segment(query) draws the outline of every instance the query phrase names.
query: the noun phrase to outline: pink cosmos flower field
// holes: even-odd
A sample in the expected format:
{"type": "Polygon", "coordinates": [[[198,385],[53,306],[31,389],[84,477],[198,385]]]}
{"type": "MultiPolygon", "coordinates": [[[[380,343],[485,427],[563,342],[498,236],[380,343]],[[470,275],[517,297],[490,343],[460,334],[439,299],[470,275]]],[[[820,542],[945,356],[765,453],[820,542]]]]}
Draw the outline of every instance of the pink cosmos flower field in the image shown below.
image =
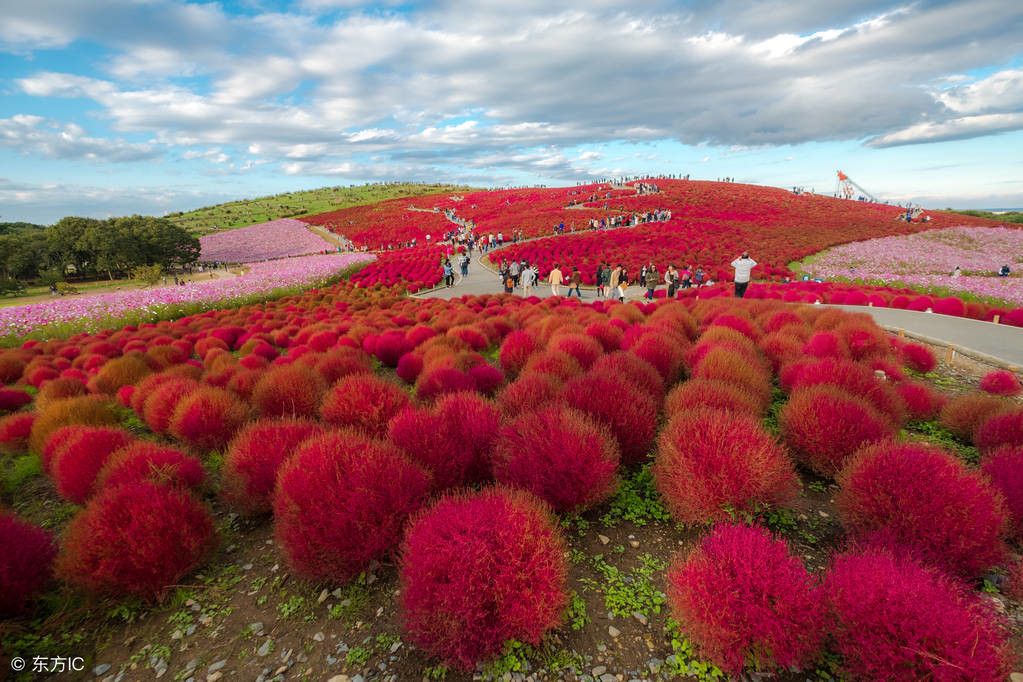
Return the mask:
{"type": "Polygon", "coordinates": [[[207,262],[245,263],[317,253],[327,250],[332,251],[337,247],[311,231],[306,223],[292,219],[279,219],[242,228],[207,235],[200,238],[201,252],[200,260],[207,262]]]}
{"type": "Polygon", "coordinates": [[[850,243],[831,249],[807,266],[805,270],[825,279],[843,278],[870,281],[898,282],[917,287],[938,287],[979,296],[999,299],[1019,304],[1023,303],[1023,230],[1004,228],[957,227],[850,243]],[[1004,265],[1010,265],[1011,277],[997,277],[996,272],[1004,265]],[[961,268],[962,276],[954,278],[950,275],[957,265],[961,268]]]}

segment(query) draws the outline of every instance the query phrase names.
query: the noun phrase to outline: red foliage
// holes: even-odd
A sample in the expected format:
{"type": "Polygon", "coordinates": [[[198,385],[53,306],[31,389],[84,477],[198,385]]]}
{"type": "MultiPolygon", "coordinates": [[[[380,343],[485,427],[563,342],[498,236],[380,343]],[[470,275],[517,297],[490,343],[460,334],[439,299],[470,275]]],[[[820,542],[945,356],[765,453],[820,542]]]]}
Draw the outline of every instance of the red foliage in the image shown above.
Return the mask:
{"type": "Polygon", "coordinates": [[[116,358],[105,363],[97,374],[92,377],[89,382],[89,388],[94,392],[114,395],[122,386],[135,384],[151,373],[151,369],[141,354],[136,353],[116,358]]]}
{"type": "Polygon", "coordinates": [[[746,665],[756,670],[772,671],[806,666],[820,649],[823,632],[820,589],[797,557],[790,554],[784,541],[773,539],[767,531],[756,527],[718,525],[687,557],[670,568],[667,576],[669,603],[683,630],[695,645],[700,656],[709,660],[726,672],[738,676],[746,665]]]}
{"type": "Polygon", "coordinates": [[[442,417],[445,430],[453,441],[451,445],[461,458],[468,457],[474,464],[468,469],[469,481],[483,480],[489,473],[490,456],[496,441],[501,420],[501,410],[494,402],[474,393],[465,392],[451,394],[442,397],[436,402],[435,411],[442,417]]]}
{"type": "Polygon", "coordinates": [[[201,463],[195,458],[175,449],[144,441],[136,441],[113,453],[97,476],[95,488],[98,491],[118,486],[145,482],[182,488],[196,491],[202,486],[206,475],[201,463]]]}
{"type": "Polygon", "coordinates": [[[382,437],[386,435],[388,422],[410,403],[408,394],[397,384],[379,378],[374,375],[357,374],[346,377],[337,382],[328,392],[321,407],[321,415],[324,420],[336,426],[350,427],[359,430],[372,437],[382,437]]]}
{"type": "Polygon", "coordinates": [[[489,364],[485,363],[468,368],[467,375],[474,381],[477,391],[491,398],[499,389],[504,384],[505,378],[501,371],[489,364]]]}
{"type": "Polygon", "coordinates": [[[27,451],[32,427],[37,415],[30,412],[13,414],[0,418],[0,453],[14,454],[27,451]]]}
{"type": "Polygon", "coordinates": [[[83,504],[98,490],[96,486],[97,476],[112,454],[135,439],[129,432],[113,427],[84,427],[70,431],[57,447],[50,447],[49,469],[55,482],[58,494],[66,500],[78,504],[83,504]]]}
{"type": "Polygon", "coordinates": [[[553,339],[548,345],[548,350],[564,352],[576,359],[583,369],[589,369],[604,352],[603,348],[597,340],[585,334],[579,333],[572,334],[562,334],[553,339]]]}
{"type": "Polygon", "coordinates": [[[974,434],[978,426],[990,416],[1008,407],[1010,403],[1003,398],[981,392],[971,392],[950,400],[941,410],[939,416],[939,423],[961,440],[972,443],[974,434]]]}
{"type": "Polygon", "coordinates": [[[423,368],[423,358],[413,351],[402,356],[399,360],[396,369],[396,375],[404,381],[409,384],[415,383],[423,368]]]}
{"type": "Polygon", "coordinates": [[[908,549],[921,558],[939,567],[967,577],[975,576],[1000,562],[1005,552],[1003,538],[1007,530],[1007,513],[1003,500],[987,480],[947,452],[923,445],[883,443],[865,448],[849,459],[837,478],[841,489],[836,497],[840,520],[849,533],[856,537],[866,538],[876,531],[884,543],[908,549]]]}
{"type": "Polygon", "coordinates": [[[547,408],[560,398],[562,387],[561,382],[551,375],[535,373],[527,373],[519,376],[516,380],[504,387],[497,397],[497,402],[506,417],[513,418],[525,412],[547,408]]]}
{"type": "Polygon", "coordinates": [[[977,428],[974,435],[974,443],[981,453],[989,452],[1004,446],[1023,447],[1023,408],[1016,407],[999,411],[984,419],[977,428]]]}
{"type": "Polygon", "coordinates": [[[933,419],[947,403],[947,399],[944,395],[933,390],[925,383],[914,381],[903,381],[895,384],[894,389],[902,401],[911,420],[926,420],[933,419]]]}
{"type": "Polygon", "coordinates": [[[1023,447],[1009,447],[1000,448],[990,453],[983,459],[981,469],[983,473],[987,475],[994,487],[1001,492],[1004,497],[1010,518],[1010,535],[1018,542],[1023,541],[1023,447]]]}
{"type": "Polygon", "coordinates": [[[576,359],[565,352],[545,350],[532,355],[524,368],[522,372],[533,372],[551,375],[562,381],[567,381],[583,373],[583,369],[576,359]]]}
{"type": "Polygon", "coordinates": [[[176,439],[196,449],[204,451],[223,449],[249,416],[249,408],[226,390],[211,387],[204,387],[195,390],[182,398],[178,403],[169,424],[168,431],[176,439]]]}
{"type": "Polygon", "coordinates": [[[493,458],[494,477],[500,482],[527,490],[549,503],[559,512],[577,512],[596,505],[613,494],[618,484],[617,473],[620,457],[618,445],[609,430],[579,411],[555,404],[534,412],[524,413],[501,429],[493,458]]]}
{"type": "Polygon", "coordinates": [[[274,367],[261,376],[253,388],[250,401],[262,417],[316,417],[323,394],[327,388],[325,383],[316,371],[300,364],[274,367]]]}
{"type": "Polygon", "coordinates": [[[849,352],[842,338],[835,331],[820,331],[811,336],[804,345],[802,351],[805,355],[817,358],[821,358],[844,359],[849,357],[849,352]]]}
{"type": "Polygon", "coordinates": [[[765,409],[770,401],[772,393],[770,376],[765,368],[751,362],[749,358],[738,352],[723,346],[717,346],[706,352],[691,375],[695,378],[723,381],[740,386],[757,399],[761,409],[765,409]]]}
{"type": "Polygon", "coordinates": [[[672,338],[656,333],[646,333],[628,349],[628,352],[647,362],[654,367],[663,379],[666,385],[671,385],[680,378],[683,365],[684,353],[687,346],[681,344],[672,338]]]}
{"type": "Polygon", "coordinates": [[[61,552],[57,560],[57,574],[73,585],[87,591],[119,597],[131,595],[150,601],[160,601],[169,587],[195,568],[215,543],[213,521],[207,509],[191,495],[183,491],[150,483],[136,483],[106,489],[94,498],[84,510],[73,519],[63,538],[61,552]]]}
{"type": "Polygon", "coordinates": [[[888,418],[893,427],[899,427],[905,420],[905,407],[892,386],[887,381],[878,381],[873,371],[862,365],[849,361],[830,358],[799,363],[797,372],[793,378],[787,378],[792,390],[796,390],[823,384],[835,386],[863,399],[888,418]]]}
{"type": "Polygon", "coordinates": [[[398,329],[384,334],[378,339],[374,353],[378,360],[384,365],[390,367],[396,367],[401,357],[406,353],[413,349],[413,345],[407,341],[404,333],[398,329]]]}
{"type": "MultiPolygon", "coordinates": [[[[7,412],[12,412],[18,410],[32,401],[32,396],[25,391],[18,389],[0,387],[0,413],[7,412]]],[[[50,381],[47,386],[54,383],[59,380],[50,381]]]]}
{"type": "Polygon", "coordinates": [[[402,543],[399,573],[403,625],[413,643],[447,664],[469,671],[477,662],[494,658],[510,638],[537,646],[545,633],[561,624],[567,601],[566,545],[548,508],[526,492],[490,487],[480,492],[455,493],[444,497],[414,518],[402,543]]]}
{"type": "Polygon", "coordinates": [[[49,584],[53,576],[53,562],[57,552],[57,545],[52,535],[46,531],[20,519],[12,513],[0,511],[0,546],[5,549],[0,554],[0,618],[17,616],[26,612],[31,601],[49,584]]]}
{"type": "Polygon", "coordinates": [[[27,365],[26,361],[14,354],[14,350],[13,351],[0,352],[0,384],[12,384],[18,381],[21,377],[27,365]]]}
{"type": "Polygon", "coordinates": [[[445,366],[437,366],[424,369],[417,379],[416,384],[416,396],[423,401],[432,401],[444,394],[466,391],[474,391],[478,388],[475,379],[467,373],[453,367],[445,366]]]}
{"type": "Polygon", "coordinates": [[[653,471],[657,487],[674,518],[681,523],[697,523],[728,518],[729,509],[753,513],[765,507],[792,506],[798,496],[799,486],[793,465],[782,449],[753,416],[706,408],[677,413],[660,435],[653,471]]]}
{"type": "Polygon", "coordinates": [[[881,682],[891,680],[963,680],[996,682],[1006,679],[1011,669],[1011,654],[1001,620],[988,603],[971,594],[965,586],[935,569],[923,567],[908,557],[895,556],[873,548],[859,553],[841,555],[834,561],[825,578],[824,589],[833,645],[846,678],[881,682]]]}
{"type": "Polygon", "coordinates": [[[144,394],[141,401],[142,410],[140,415],[149,429],[158,434],[162,434],[166,432],[179,402],[186,396],[191,394],[200,388],[200,384],[194,380],[183,378],[174,378],[163,382],[156,386],[152,393],[144,394]]]}
{"type": "Polygon", "coordinates": [[[937,365],[937,361],[929,347],[922,344],[910,343],[903,346],[901,351],[905,364],[912,369],[921,372],[926,373],[932,371],[937,365]]]}
{"type": "Polygon", "coordinates": [[[664,410],[667,417],[671,418],[679,414],[703,407],[754,415],[762,413],[762,404],[760,400],[741,385],[724,381],[708,379],[691,379],[676,386],[668,395],[665,401],[664,410]]]}
{"type": "Polygon", "coordinates": [[[657,406],[661,404],[665,391],[665,381],[653,365],[632,353],[624,352],[616,352],[601,357],[592,367],[591,373],[603,372],[620,380],[631,382],[653,398],[657,406]]]}
{"type": "Polygon", "coordinates": [[[101,426],[113,425],[118,422],[117,417],[101,398],[94,396],[83,396],[75,398],[55,401],[39,414],[33,423],[29,441],[31,451],[41,455],[49,438],[55,431],[65,426],[76,425],[101,426]]]}
{"type": "Polygon", "coordinates": [[[407,517],[421,506],[430,489],[430,476],[424,469],[404,458],[390,445],[350,430],[331,432],[308,440],[281,467],[273,500],[276,537],[294,574],[312,580],[348,581],[366,568],[371,560],[385,556],[395,548],[407,517]]]}
{"type": "Polygon", "coordinates": [[[893,432],[887,420],[866,401],[834,386],[821,384],[796,391],[779,413],[779,420],[783,438],[798,460],[822,476],[833,477],[841,468],[845,459],[863,445],[889,436],[893,432]]]}
{"type": "Polygon", "coordinates": [[[607,426],[616,439],[620,448],[622,465],[630,467],[645,461],[652,447],[657,427],[657,408],[652,398],[633,385],[616,380],[603,373],[581,375],[565,384],[561,397],[565,404],[587,414],[594,420],[607,426]]]}
{"type": "Polygon", "coordinates": [[[988,373],[981,379],[979,387],[983,391],[996,395],[1014,397],[1020,395],[1023,391],[1023,387],[1015,374],[1006,370],[996,370],[988,373]]]}

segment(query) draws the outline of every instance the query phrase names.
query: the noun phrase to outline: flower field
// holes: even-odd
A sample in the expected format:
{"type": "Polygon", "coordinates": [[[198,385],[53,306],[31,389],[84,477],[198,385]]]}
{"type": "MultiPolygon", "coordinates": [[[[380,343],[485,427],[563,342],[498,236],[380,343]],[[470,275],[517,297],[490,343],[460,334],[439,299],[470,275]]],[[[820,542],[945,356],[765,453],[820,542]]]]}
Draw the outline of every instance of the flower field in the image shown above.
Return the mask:
{"type": "Polygon", "coordinates": [[[938,287],[982,297],[999,299],[1023,306],[1023,230],[1002,228],[967,228],[959,227],[857,242],[836,247],[816,258],[804,269],[816,276],[828,279],[843,278],[902,283],[921,288],[938,287]],[[1014,272],[1011,277],[996,277],[997,270],[1007,263],[1014,272]],[[961,267],[962,275],[953,279],[950,275],[956,266],[961,267]]]}
{"type": "Polygon", "coordinates": [[[442,280],[442,257],[450,254],[451,249],[434,246],[420,246],[413,248],[381,252],[375,261],[352,276],[352,281],[362,286],[400,286],[413,293],[436,286],[442,280]]]}
{"type": "Polygon", "coordinates": [[[268,222],[200,237],[201,254],[199,259],[205,262],[246,263],[311,254],[335,249],[334,245],[309,230],[305,222],[292,219],[280,219],[268,222]]]}
{"type": "Polygon", "coordinates": [[[0,308],[0,342],[10,338],[34,336],[44,338],[100,329],[118,324],[152,322],[193,312],[221,307],[238,300],[248,301],[273,296],[275,292],[297,292],[333,277],[353,265],[373,260],[374,256],[366,254],[345,254],[303,257],[252,264],[244,276],[191,282],[184,286],[166,286],[94,295],[67,296],[40,303],[0,308]]]}
{"type": "MultiPolygon", "coordinates": [[[[1002,375],[948,394],[928,379],[937,363],[928,347],[892,338],[864,316],[761,297],[743,300],[719,297],[626,304],[494,295],[418,300],[350,281],[273,301],[0,350],[0,462],[35,462],[38,474],[0,488],[0,543],[18,550],[0,555],[0,617],[36,629],[73,597],[84,605],[58,621],[83,633],[118,630],[102,650],[79,638],[73,642],[102,671],[211,676],[223,668],[246,680],[290,666],[317,680],[339,675],[501,679],[512,665],[548,680],[609,669],[627,678],[670,679],[691,674],[777,673],[785,681],[830,674],[849,679],[940,679],[968,671],[969,680],[1003,680],[1014,668],[1017,574],[1023,468],[1023,411],[1016,377],[1002,375]],[[1001,568],[1001,596],[982,595],[976,587],[1001,568]],[[147,633],[145,641],[120,636],[121,627],[147,633]]],[[[433,248],[400,251],[371,278],[376,283],[415,266],[396,260],[413,252],[437,263],[433,248]]],[[[17,655],[32,654],[35,640],[10,635],[3,646],[17,655]]]]}

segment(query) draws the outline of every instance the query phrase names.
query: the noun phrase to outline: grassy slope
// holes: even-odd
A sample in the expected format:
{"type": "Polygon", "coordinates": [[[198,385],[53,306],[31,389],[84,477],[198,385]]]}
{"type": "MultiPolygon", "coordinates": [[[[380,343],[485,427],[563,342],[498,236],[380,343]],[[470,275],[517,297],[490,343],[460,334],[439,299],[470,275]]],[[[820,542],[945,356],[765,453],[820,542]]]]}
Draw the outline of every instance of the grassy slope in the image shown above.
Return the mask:
{"type": "Polygon", "coordinates": [[[198,236],[282,218],[291,218],[354,206],[374,203],[395,198],[436,193],[473,191],[479,189],[455,185],[394,183],[345,187],[337,186],[242,200],[170,215],[169,219],[198,236]]]}

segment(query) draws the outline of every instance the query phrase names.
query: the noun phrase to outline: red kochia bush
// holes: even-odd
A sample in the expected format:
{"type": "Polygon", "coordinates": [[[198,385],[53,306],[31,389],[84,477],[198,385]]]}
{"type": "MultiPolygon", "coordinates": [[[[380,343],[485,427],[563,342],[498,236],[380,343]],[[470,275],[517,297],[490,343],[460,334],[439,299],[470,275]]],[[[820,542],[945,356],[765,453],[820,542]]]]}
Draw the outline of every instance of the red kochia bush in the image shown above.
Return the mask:
{"type": "Polygon", "coordinates": [[[213,522],[208,510],[193,496],[183,491],[146,482],[108,488],[95,497],[83,511],[73,519],[63,538],[62,549],[57,561],[57,574],[73,585],[87,591],[115,596],[133,595],[149,601],[159,601],[165,594],[167,588],[196,567],[215,542],[213,522]]]}
{"type": "Polygon", "coordinates": [[[113,427],[84,427],[75,431],[55,449],[49,462],[49,467],[55,482],[58,494],[65,499],[76,504],[84,504],[93,494],[97,476],[112,454],[132,441],[133,437],[129,432],[113,427]]]}
{"type": "Polygon", "coordinates": [[[14,355],[12,351],[8,351],[0,355],[0,384],[8,384],[15,383],[22,375],[27,365],[23,359],[14,355]]]}
{"type": "Polygon", "coordinates": [[[901,350],[902,356],[907,366],[919,372],[927,373],[933,370],[938,363],[929,347],[922,344],[911,343],[903,346],[901,350]]]}
{"type": "Polygon", "coordinates": [[[562,397],[566,404],[588,415],[596,421],[607,426],[618,441],[623,465],[629,466],[643,462],[652,447],[657,425],[657,408],[652,398],[633,385],[612,379],[605,374],[585,374],[568,382],[564,387],[562,397]]]}
{"type": "Polygon", "coordinates": [[[230,443],[223,465],[221,495],[235,508],[248,516],[268,512],[271,507],[271,499],[279,468],[290,457],[301,442],[315,435],[319,435],[325,430],[322,425],[310,420],[293,418],[282,418],[256,421],[244,427],[230,443]]]}
{"type": "Polygon", "coordinates": [[[738,675],[747,663],[754,669],[770,671],[803,666],[810,662],[819,649],[823,633],[820,590],[798,558],[790,554],[784,541],[773,539],[765,529],[720,524],[685,559],[678,562],[667,572],[668,596],[673,614],[700,654],[728,673],[738,675]]]}
{"type": "Polygon", "coordinates": [[[418,465],[404,458],[390,445],[351,430],[343,430],[310,439],[281,467],[273,501],[276,537],[294,574],[312,580],[348,581],[365,569],[371,560],[384,556],[395,548],[407,517],[421,506],[431,487],[429,474],[418,465]]]}
{"type": "Polygon", "coordinates": [[[936,569],[924,567],[905,556],[894,556],[881,550],[868,549],[861,553],[840,555],[834,562],[825,577],[824,590],[833,645],[847,678],[880,682],[892,680],[967,680],[979,682],[995,682],[1007,679],[1011,668],[1011,655],[1000,618],[988,604],[969,592],[963,585],[936,569]]]}
{"type": "Polygon", "coordinates": [[[481,480],[489,474],[489,459],[497,437],[501,420],[501,411],[494,402],[475,393],[463,392],[450,394],[439,398],[435,405],[435,410],[443,418],[445,430],[453,441],[453,446],[459,453],[467,453],[473,463],[469,470],[469,481],[481,480]]]}
{"type": "Polygon", "coordinates": [[[991,394],[1013,397],[1018,395],[1023,392],[1023,388],[1015,374],[1006,370],[995,370],[984,375],[979,384],[980,389],[991,394]]]}
{"type": "Polygon", "coordinates": [[[388,422],[410,403],[408,395],[399,385],[368,374],[356,374],[341,379],[329,390],[323,401],[321,408],[321,415],[324,420],[336,426],[351,427],[373,437],[384,437],[387,433],[388,422]]]}
{"type": "Polygon", "coordinates": [[[908,417],[912,420],[926,420],[934,418],[947,402],[945,396],[933,390],[924,383],[916,381],[902,381],[894,385],[894,389],[904,404],[908,417]]]}
{"type": "Polygon", "coordinates": [[[533,353],[537,352],[539,345],[532,335],[522,330],[518,330],[510,333],[502,342],[499,352],[499,360],[502,370],[510,377],[516,377],[523,368],[533,353]]]}
{"type": "Polygon", "coordinates": [[[105,363],[98,373],[89,380],[89,388],[95,392],[113,395],[123,386],[136,384],[152,372],[142,355],[134,354],[120,357],[105,363]]]}
{"type": "Polygon", "coordinates": [[[50,435],[62,427],[73,425],[103,426],[116,424],[118,420],[113,411],[98,396],[83,396],[75,398],[55,401],[39,414],[33,424],[29,442],[31,450],[38,454],[42,453],[50,435]]]}
{"type": "Polygon", "coordinates": [[[668,395],[665,401],[664,410],[668,419],[679,413],[702,407],[706,407],[756,415],[762,411],[760,400],[741,385],[719,380],[705,379],[691,379],[676,386],[668,395]]]}
{"type": "Polygon", "coordinates": [[[659,436],[657,454],[653,469],[656,485],[674,518],[682,523],[697,523],[728,518],[728,509],[753,512],[763,506],[789,506],[795,502],[799,488],[793,466],[780,447],[753,416],[706,408],[677,413],[659,436]]]}
{"type": "Polygon", "coordinates": [[[176,449],[145,441],[137,441],[118,450],[111,455],[97,477],[95,487],[97,491],[122,485],[144,482],[177,487],[184,489],[198,490],[205,480],[205,472],[199,460],[176,449]]]}
{"type": "Polygon", "coordinates": [[[1014,447],[1008,446],[996,450],[986,456],[982,462],[982,471],[990,480],[996,489],[1000,491],[1004,497],[1010,518],[1010,535],[1018,541],[1023,541],[1023,447],[1014,447]]]}
{"type": "Polygon", "coordinates": [[[1023,446],[1023,408],[1010,409],[1010,408],[993,414],[980,423],[974,434],[974,443],[982,453],[991,451],[1004,446],[1023,446]]]}
{"type": "MultiPolygon", "coordinates": [[[[32,396],[25,391],[18,389],[0,387],[0,413],[5,412],[11,412],[19,409],[32,401],[32,396]]],[[[54,383],[59,380],[50,381],[44,388],[54,383]]]]}
{"type": "Polygon", "coordinates": [[[666,384],[656,368],[645,360],[631,353],[625,352],[616,352],[601,357],[591,369],[591,373],[606,373],[632,383],[651,396],[657,405],[662,404],[666,384]]]}
{"type": "Polygon", "coordinates": [[[315,417],[323,395],[327,388],[325,382],[315,370],[299,364],[274,367],[259,378],[252,391],[251,403],[263,417],[315,417]]]}
{"type": "Polygon", "coordinates": [[[527,373],[521,375],[514,381],[503,388],[496,398],[504,415],[508,418],[513,418],[524,412],[549,408],[552,403],[560,399],[561,383],[558,379],[547,374],[527,373]]]}
{"type": "Polygon", "coordinates": [[[981,392],[970,392],[949,401],[941,410],[939,416],[940,424],[958,438],[964,441],[972,442],[975,430],[989,416],[1008,407],[1010,403],[1003,398],[981,392]]]}
{"type": "Polygon", "coordinates": [[[403,624],[412,642],[447,664],[470,671],[476,662],[494,658],[510,638],[537,646],[546,632],[560,625],[567,602],[565,543],[547,506],[523,491],[490,487],[480,492],[463,492],[445,496],[411,521],[402,546],[399,570],[403,624]]]}
{"type": "Polygon", "coordinates": [[[12,513],[0,511],[0,546],[3,550],[0,554],[0,618],[16,616],[23,613],[32,599],[47,586],[53,575],[52,563],[57,553],[57,547],[53,537],[46,531],[20,519],[12,513]]]}
{"type": "Polygon", "coordinates": [[[549,503],[559,512],[581,511],[601,502],[614,492],[618,485],[617,471],[621,455],[618,446],[609,430],[575,409],[557,405],[521,415],[501,429],[493,458],[494,476],[500,482],[527,490],[549,503]]]}
{"type": "Polygon", "coordinates": [[[200,384],[194,380],[185,378],[173,378],[157,385],[152,392],[141,396],[142,400],[134,403],[142,405],[141,417],[149,429],[158,434],[162,434],[166,432],[178,404],[183,398],[199,389],[200,384]]]}
{"type": "Polygon", "coordinates": [[[203,387],[187,395],[180,400],[170,421],[169,430],[172,436],[194,448],[202,450],[222,450],[249,416],[249,408],[227,391],[212,387],[203,387]]]}
{"type": "Polygon", "coordinates": [[[841,489],[835,497],[840,519],[847,531],[855,537],[868,539],[875,531],[880,542],[906,548],[929,563],[967,577],[972,577],[1000,562],[1005,552],[1003,538],[1007,530],[1007,512],[1001,497],[985,478],[942,450],[924,445],[884,443],[864,448],[849,459],[837,479],[841,489]]]}
{"type": "Polygon", "coordinates": [[[27,451],[32,426],[36,418],[36,413],[17,413],[0,418],[0,453],[13,454],[27,451]]]}
{"type": "Polygon", "coordinates": [[[888,437],[892,431],[886,419],[864,400],[835,387],[821,384],[796,391],[779,413],[779,419],[784,440],[798,459],[822,476],[833,477],[841,468],[844,460],[862,445],[888,437]]]}

